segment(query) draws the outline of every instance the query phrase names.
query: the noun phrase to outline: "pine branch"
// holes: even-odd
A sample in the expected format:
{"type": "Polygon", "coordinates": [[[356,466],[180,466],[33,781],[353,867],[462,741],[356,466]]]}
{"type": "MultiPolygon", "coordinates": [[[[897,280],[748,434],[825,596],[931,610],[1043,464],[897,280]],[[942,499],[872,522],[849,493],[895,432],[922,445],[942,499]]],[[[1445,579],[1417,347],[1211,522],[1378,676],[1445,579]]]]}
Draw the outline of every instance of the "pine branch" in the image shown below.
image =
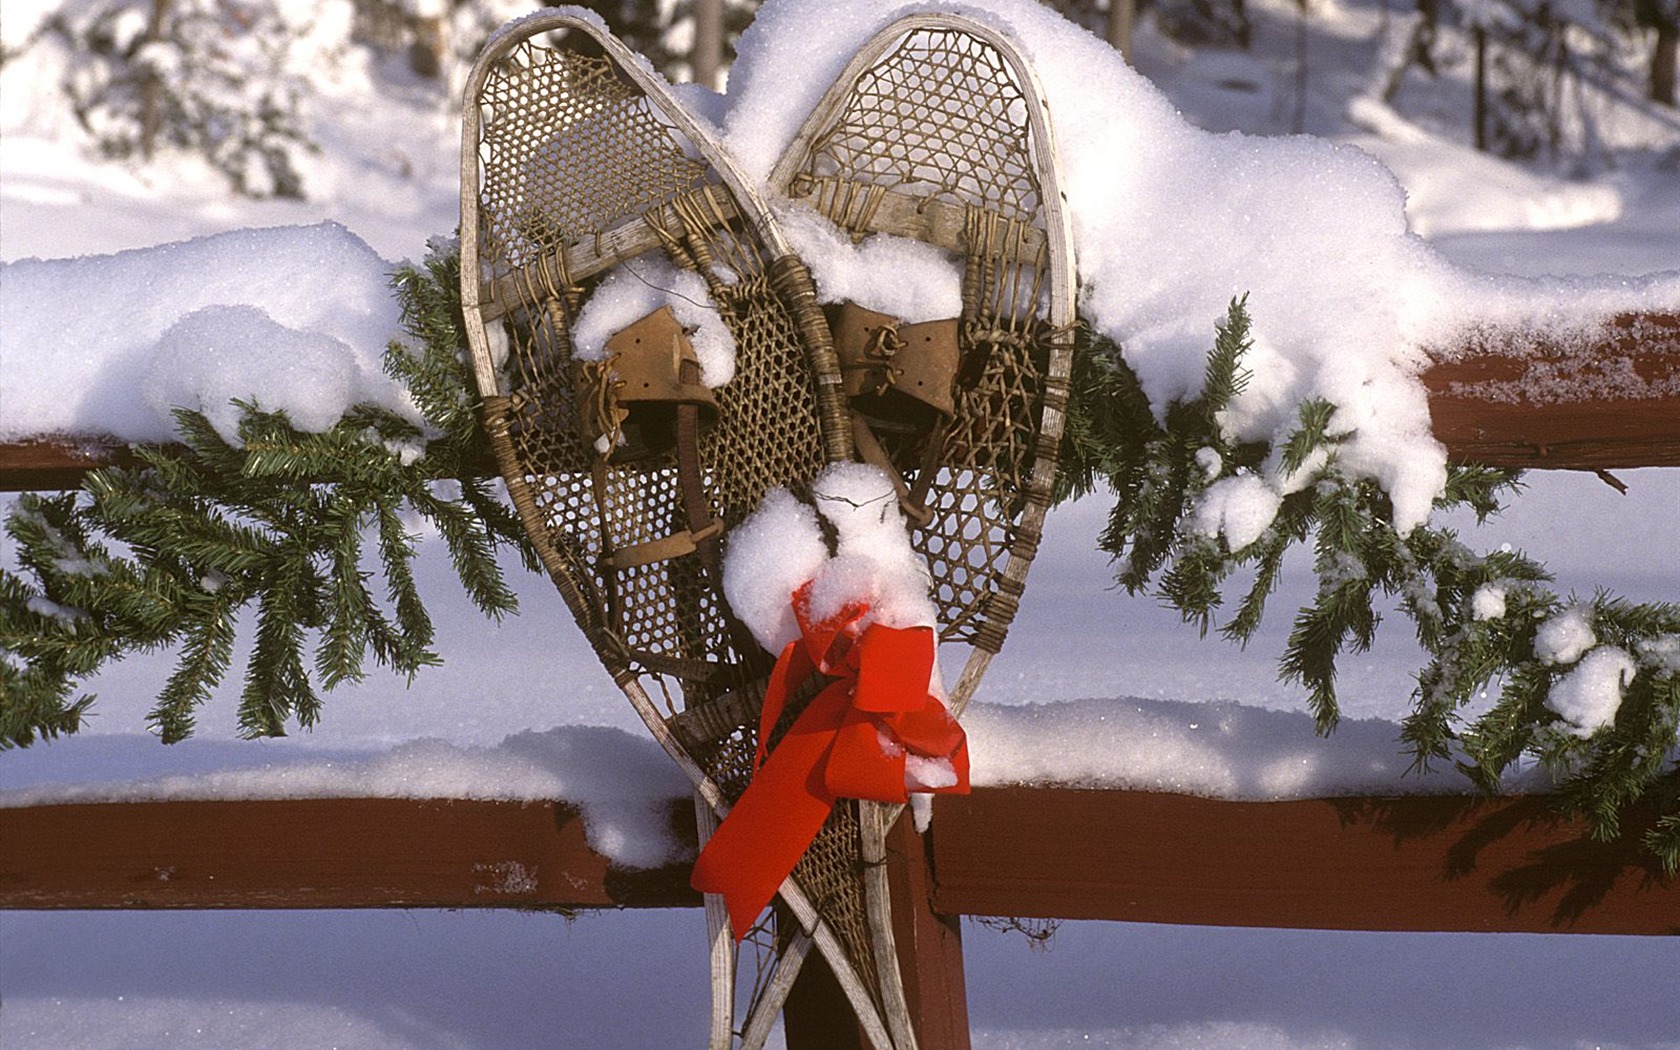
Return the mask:
{"type": "Polygon", "coordinates": [[[138,468],[93,471],[77,494],[21,497],[5,525],[17,548],[19,571],[0,570],[0,750],[76,731],[94,698],[76,695],[75,681],[133,652],[174,647],[178,661],[148,718],[164,741],[182,740],[232,669],[238,621],[248,609],[256,638],[241,676],[238,722],[248,735],[275,735],[319,720],[323,690],[363,678],[366,655],[407,676],[439,660],[430,648],[434,628],[412,571],[417,549],[406,520],[426,521],[437,529],[472,602],[493,617],[515,612],[516,603],[495,559],[511,543],[531,568],[538,564],[515,514],[499,500],[483,466],[491,460],[476,415],[477,400],[463,358],[456,257],[444,251],[392,278],[415,346],[393,345],[385,357],[388,372],[408,384],[425,426],[371,406],[357,406],[324,432],[301,432],[282,414],[241,402],[237,441],[228,441],[200,413],[176,412],[178,447],[137,449],[138,468]],[[383,578],[384,603],[374,594],[374,575],[383,578]]]}
{"type": "Polygon", "coordinates": [[[1252,375],[1242,365],[1242,358],[1252,348],[1251,323],[1246,307],[1247,293],[1230,302],[1225,320],[1217,325],[1214,346],[1209,355],[1201,394],[1197,402],[1203,415],[1202,426],[1204,433],[1216,434],[1219,429],[1217,417],[1246,387],[1252,375]]]}
{"type": "MultiPolygon", "coordinates": [[[[1115,500],[1098,545],[1115,559],[1115,579],[1131,593],[1151,591],[1206,633],[1226,603],[1224,591],[1237,570],[1252,566],[1254,577],[1219,632],[1245,645],[1259,628],[1288,552],[1311,541],[1317,589],[1297,613],[1278,665],[1280,678],[1300,684],[1321,733],[1333,730],[1339,717],[1336,689],[1339,659],[1370,647],[1382,620],[1378,603],[1393,602],[1410,621],[1428,657],[1400,737],[1418,772],[1450,759],[1486,791],[1498,791],[1513,768],[1535,759],[1556,772],[1560,803],[1585,817],[1597,835],[1617,835],[1628,808],[1655,799],[1663,812],[1642,839],[1671,871],[1680,866],[1680,620],[1675,604],[1629,602],[1601,594],[1591,604],[1590,622],[1597,646],[1618,649],[1637,665],[1610,725],[1577,727],[1560,714],[1556,691],[1579,664],[1556,665],[1536,647],[1539,627],[1574,603],[1553,593],[1546,568],[1514,550],[1476,554],[1451,531],[1426,524],[1399,535],[1388,496],[1372,481],[1348,475],[1337,458],[1342,441],[1332,403],[1311,399],[1298,406],[1296,427],[1273,446],[1237,446],[1220,430],[1220,417],[1242,393],[1251,323],[1239,298],[1219,324],[1199,395],[1154,409],[1116,346],[1098,341],[1077,355],[1058,499],[1106,488],[1115,500]],[[1271,526],[1238,551],[1195,519],[1208,487],[1237,477],[1259,482],[1282,494],[1271,526]],[[1471,720],[1463,712],[1497,690],[1493,705],[1471,720]]],[[[1520,476],[1512,471],[1454,465],[1436,509],[1469,508],[1481,522],[1520,490],[1520,476]]]]}
{"type": "Polygon", "coordinates": [[[1676,791],[1671,787],[1667,793],[1670,797],[1668,807],[1671,811],[1660,817],[1653,828],[1647,832],[1643,840],[1647,848],[1660,859],[1667,877],[1673,878],[1680,874],[1680,805],[1673,800],[1676,791]]]}
{"type": "Polygon", "coordinates": [[[198,707],[209,700],[215,687],[223,678],[231,665],[235,634],[232,616],[225,613],[205,617],[186,629],[179,662],[149,716],[149,722],[164,742],[176,742],[192,732],[194,713],[198,707]]]}

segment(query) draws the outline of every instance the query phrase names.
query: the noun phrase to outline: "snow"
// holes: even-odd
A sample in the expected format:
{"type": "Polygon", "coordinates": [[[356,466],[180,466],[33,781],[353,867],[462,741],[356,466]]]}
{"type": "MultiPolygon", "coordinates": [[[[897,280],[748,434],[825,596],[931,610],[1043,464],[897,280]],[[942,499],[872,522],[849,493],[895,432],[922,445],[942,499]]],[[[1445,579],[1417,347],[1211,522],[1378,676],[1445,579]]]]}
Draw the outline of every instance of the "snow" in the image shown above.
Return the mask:
{"type": "Polygon", "coordinates": [[[809,616],[817,623],[837,617],[849,604],[864,603],[870,608],[859,628],[876,621],[894,629],[935,625],[936,615],[929,593],[931,582],[925,565],[910,547],[907,529],[891,482],[881,469],[863,464],[837,464],[826,469],[813,483],[814,509],[778,488],[733,532],[724,567],[726,596],[742,620],[766,649],[776,654],[800,635],[789,601],[795,591],[809,582],[809,616]],[[830,523],[837,541],[831,556],[818,521],[819,514],[830,523]]]}
{"type": "Polygon", "coordinates": [[[389,286],[390,265],[340,223],[324,222],[312,226],[237,230],[172,244],[69,259],[26,259],[7,263],[0,272],[0,398],[6,405],[0,440],[45,434],[114,435],[128,441],[160,441],[173,437],[172,406],[205,409],[224,435],[232,438],[236,416],[228,399],[248,399],[269,410],[287,410],[301,430],[325,430],[356,402],[372,402],[418,419],[404,392],[384,377],[380,360],[389,343],[401,335],[400,311],[389,286]]]}
{"type": "MultiPolygon", "coordinates": [[[[1264,431],[1300,392],[1385,383],[1393,371],[1359,364],[1367,309],[1412,318],[1421,341],[1438,293],[1477,298],[1494,319],[1540,318],[1562,297],[1589,312],[1610,301],[1679,301],[1668,278],[1631,278],[1680,265],[1680,177],[1661,146],[1581,181],[1493,160],[1450,140],[1468,104],[1462,78],[1408,84],[1393,107],[1412,130],[1394,140],[1345,122],[1346,99],[1370,61],[1381,5],[1355,0],[1312,6],[1306,128],[1345,145],[1287,142],[1269,162],[1256,139],[1220,132],[1287,132],[1297,5],[1260,0],[1253,56],[1188,54],[1140,24],[1137,63],[1168,96],[1125,71],[1052,61],[1052,91],[1076,79],[1111,105],[1075,126],[1090,150],[1069,193],[1112,197],[1099,216],[1155,237],[1134,260],[1093,258],[1136,282],[1100,304],[1150,360],[1157,396],[1193,385],[1225,301],[1249,289],[1261,338],[1252,363],[1263,373],[1232,425],[1264,431]],[[1350,252],[1313,256],[1322,271],[1391,262],[1440,279],[1399,282],[1329,336],[1291,309],[1287,282],[1255,283],[1254,257],[1283,275],[1309,266],[1288,255],[1315,233],[1350,252]],[[1324,197],[1332,183],[1360,191],[1343,206],[1282,208],[1292,223],[1268,253],[1195,233],[1203,220],[1238,232],[1266,218],[1274,198],[1324,197]],[[1250,222],[1215,190],[1241,176],[1272,188],[1246,198],[1250,222]],[[1190,263],[1204,290],[1165,287],[1171,273],[1190,263]],[[1171,205],[1149,216],[1140,197],[1172,190],[1171,205]],[[1398,176],[1401,191],[1347,142],[1377,157],[1398,176]],[[1137,184],[1141,172],[1185,185],[1137,184]],[[1295,338],[1317,347],[1297,363],[1295,338]]],[[[706,1011],[704,920],[697,910],[553,916],[487,912],[6,913],[0,916],[0,1045],[20,1048],[229,1046],[522,1047],[699,1045],[706,1011]]],[[[27,408],[27,429],[81,427],[84,396],[111,427],[159,425],[137,392],[163,334],[198,310],[259,309],[293,341],[327,336],[352,349],[364,376],[396,327],[394,314],[346,319],[383,294],[385,269],[456,225],[454,108],[413,82],[383,83],[377,101],[341,70],[306,201],[232,201],[215,177],[184,161],[143,168],[88,162],[69,120],[44,111],[52,79],[20,60],[6,67],[0,114],[0,258],[52,257],[0,271],[0,298],[23,279],[46,282],[52,327],[22,341],[11,313],[0,319],[0,373],[31,366],[13,347],[51,347],[42,381],[65,384],[27,408]],[[178,289],[116,311],[100,296],[129,286],[120,250],[143,247],[147,280],[171,276],[170,252],[234,251],[225,237],[317,239],[332,262],[281,267],[299,312],[239,289],[188,304],[178,289]],[[74,353],[92,330],[127,339],[120,380],[91,391],[74,353]]],[[[988,1050],[1106,1048],[1680,1049],[1673,939],[1332,933],[1066,923],[1046,951],[968,923],[965,954],[975,1046],[988,1050]]],[[[519,578],[523,614],[497,627],[470,611],[431,542],[419,568],[447,664],[423,672],[412,689],[388,676],[333,693],[314,732],[272,742],[238,740],[231,692],[210,701],[197,738],[166,749],[144,734],[145,714],[170,669],[166,653],[134,657],[88,684],[100,699],[80,736],[0,757],[0,791],[8,805],[44,798],[441,793],[579,800],[592,842],[622,858],[655,858],[670,847],[645,808],[685,792],[540,577],[519,578]]],[[[1343,663],[1343,726],[1328,740],[1313,736],[1298,690],[1274,679],[1289,610],[1311,593],[1299,562],[1274,598],[1276,613],[1245,651],[1196,637],[1171,611],[1108,591],[1113,569],[1093,545],[1107,506],[1091,499],[1053,511],[1018,620],[965,717],[977,782],[1046,781],[1265,799],[1368,790],[1458,791],[1456,772],[1406,778],[1396,735],[1420,654],[1389,626],[1375,650],[1343,663]]],[[[1618,471],[1625,497],[1592,477],[1537,473],[1508,512],[1465,538],[1477,550],[1513,545],[1548,563],[1564,591],[1607,587],[1638,600],[1673,600],[1680,589],[1680,545],[1668,543],[1680,494],[1676,471],[1618,471]]],[[[823,84],[886,5],[840,5],[802,37],[785,28],[798,9],[776,0],[753,31],[779,49],[732,79],[733,113],[714,95],[684,86],[759,171],[771,166],[809,101],[775,100],[777,68],[823,84]],[[749,91],[776,120],[743,121],[749,91]]],[[[10,45],[50,4],[5,0],[3,39],[10,45]]],[[[1680,664],[1680,639],[1633,653],[1641,662],[1680,664]]],[[[0,387],[0,429],[14,426],[23,392],[0,387]]],[[[1618,663],[1610,650],[1590,695],[1607,700],[1618,663]]],[[[1334,273],[1311,274],[1313,295],[1336,290],[1334,273]]],[[[1587,643],[1572,675],[1606,650],[1587,643]]]]}
{"type": "MultiPolygon", "coordinates": [[[[5,937],[7,1009],[0,1022],[8,1050],[178,1050],[183,1047],[291,1050],[297,1048],[522,1050],[557,1045],[598,1048],[703,1045],[706,998],[703,914],[692,910],[591,913],[579,918],[491,911],[8,913],[0,918],[5,937]]],[[[1067,923],[1044,950],[1031,949],[1021,937],[964,925],[973,1044],[981,1050],[1506,1050],[1675,1050],[1674,1017],[1651,1009],[1672,983],[1673,947],[1661,938],[1387,935],[1067,923]]]]}
{"type": "Polygon", "coordinates": [[[1553,684],[1546,701],[1548,707],[1570,724],[1570,732],[1582,738],[1589,737],[1598,730],[1613,724],[1627,687],[1637,672],[1636,661],[1624,650],[1607,644],[1592,648],[1573,669],[1553,684]]]}
{"type": "MultiPolygon", "coordinates": [[[[486,746],[419,737],[373,752],[329,740],[238,742],[196,738],[164,750],[138,735],[98,734],[8,755],[0,779],[0,807],[53,801],[90,802],[189,798],[454,797],[524,801],[559,797],[582,805],[595,848],[625,863],[646,863],[608,849],[608,841],[628,836],[624,815],[613,818],[612,831],[596,839],[592,813],[624,797],[641,817],[640,842],[663,842],[659,850],[639,845],[635,858],[672,850],[660,807],[641,804],[685,795],[686,787],[646,735],[605,726],[564,725],[541,731],[519,731],[486,746]]],[[[1467,793],[1471,784],[1451,767],[1408,777],[1392,720],[1348,718],[1331,738],[1317,738],[1307,714],[1223,701],[1130,698],[1050,700],[972,703],[962,718],[971,740],[973,784],[1049,783],[1092,788],[1155,790],[1233,799],[1270,800],[1364,794],[1467,793]]]]}
{"type": "Polygon", "coordinates": [[[1537,657],[1546,662],[1556,664],[1572,664],[1598,642],[1591,628],[1589,606],[1578,604],[1568,607],[1542,625],[1535,633],[1534,650],[1537,657]]]}
{"type": "Polygon", "coordinates": [[[925,564],[910,546],[909,533],[892,484],[882,469],[865,464],[838,464],[828,467],[813,483],[813,494],[819,513],[829,521],[836,534],[835,556],[817,574],[811,590],[811,614],[820,621],[838,614],[845,606],[860,599],[869,602],[874,621],[896,629],[936,625],[936,613],[929,593],[932,583],[925,564]]]}
{"type": "Polygon", "coordinates": [[[1445,143],[1385,109],[1383,120],[1377,121],[1369,108],[1355,115],[1356,122],[1379,133],[1351,140],[1377,158],[1407,186],[1408,212],[1414,232],[1427,237],[1472,231],[1498,231],[1514,227],[1531,230],[1566,230],[1613,222],[1621,217],[1627,204],[1615,184],[1574,182],[1513,166],[1462,145],[1445,143]],[[1449,178],[1431,177],[1444,169],[1452,172],[1449,178]]]}
{"type": "Polygon", "coordinates": [[[724,568],[724,590],[730,605],[766,651],[778,653],[801,635],[790,600],[795,590],[815,576],[829,556],[814,509],[782,489],[771,490],[757,510],[732,531],[729,552],[724,568]]]}
{"type": "Polygon", "coordinates": [[[206,306],[173,323],[159,338],[139,390],[159,421],[172,421],[171,411],[182,409],[202,412],[225,440],[238,444],[239,400],[267,411],[283,411],[298,429],[309,433],[329,430],[355,403],[373,399],[362,392],[366,384],[353,351],[332,336],[288,328],[254,305],[206,306]]]}
{"type": "Polygon", "coordinates": [[[1240,551],[1260,538],[1268,529],[1281,505],[1283,494],[1258,477],[1242,475],[1222,479],[1210,486],[1202,495],[1194,511],[1192,524],[1199,533],[1209,536],[1224,536],[1231,551],[1240,551]]]}
{"type": "Polygon", "coordinates": [[[952,259],[936,247],[907,239],[873,235],[855,244],[831,224],[807,208],[785,205],[775,209],[793,250],[810,266],[821,302],[836,303],[851,300],[910,324],[953,317],[961,314],[961,276],[952,259]]]}
{"type": "Polygon", "coordinates": [[[1508,591],[1504,586],[1496,584],[1487,584],[1478,588],[1472,596],[1471,603],[1472,613],[1475,620],[1482,621],[1499,619],[1505,616],[1507,608],[1506,602],[1508,591]]]}
{"type": "Polygon", "coordinates": [[[972,783],[985,786],[1019,783],[1046,783],[1085,788],[1126,789],[1264,801],[1378,793],[1468,793],[1472,786],[1457,770],[1441,768],[1428,775],[1404,776],[1410,760],[1396,749],[1396,725],[1384,719],[1346,720],[1328,740],[1314,737],[1311,717],[1301,712],[1269,711],[1233,702],[1102,699],[1020,704],[973,704],[962,717],[973,757],[972,783]]]}
{"type": "Polygon", "coordinates": [[[1643,642],[1640,647],[1640,654],[1643,661],[1653,667],[1671,671],[1680,670],[1680,635],[1668,635],[1643,642]]]}

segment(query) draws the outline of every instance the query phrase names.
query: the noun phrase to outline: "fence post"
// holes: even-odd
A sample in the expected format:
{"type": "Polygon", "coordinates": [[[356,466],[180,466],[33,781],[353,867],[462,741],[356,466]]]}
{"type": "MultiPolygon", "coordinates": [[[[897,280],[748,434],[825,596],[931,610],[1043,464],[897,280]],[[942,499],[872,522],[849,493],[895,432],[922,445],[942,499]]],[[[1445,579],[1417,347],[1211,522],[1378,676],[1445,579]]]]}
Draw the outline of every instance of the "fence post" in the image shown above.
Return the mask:
{"type": "Polygon", "coordinates": [[[931,844],[928,838],[937,833],[936,826],[925,836],[917,833],[908,812],[904,813],[887,837],[888,874],[894,929],[907,1003],[913,1018],[921,1050],[971,1050],[959,917],[937,914],[933,908],[934,873],[930,864],[931,844]]]}
{"type": "Polygon", "coordinates": [[[1476,150],[1485,152],[1487,148],[1486,64],[1487,50],[1487,31],[1481,24],[1477,23],[1473,28],[1474,52],[1474,103],[1473,107],[1474,145],[1476,150]]]}
{"type": "MultiPolygon", "coordinates": [[[[908,1009],[915,1026],[919,1050],[971,1050],[959,918],[934,912],[930,841],[917,833],[907,811],[888,833],[886,842],[889,890],[896,943],[908,1009]]],[[[806,960],[783,1011],[788,1050],[871,1050],[827,964],[815,952],[806,960]]]]}
{"type": "Polygon", "coordinates": [[[447,21],[443,16],[415,17],[411,22],[412,40],[409,50],[409,63],[411,70],[420,76],[432,79],[445,78],[450,61],[449,30],[447,21]]]}
{"type": "Polygon", "coordinates": [[[1136,8],[1136,0],[1109,0],[1106,28],[1106,41],[1117,50],[1128,64],[1132,62],[1133,40],[1133,30],[1136,8]]]}
{"type": "Polygon", "coordinates": [[[784,1031],[787,1050],[874,1050],[859,1024],[846,996],[821,953],[813,951],[807,957],[794,983],[783,1008],[784,1031]]]}
{"type": "MultiPolygon", "coordinates": [[[[156,148],[156,142],[162,126],[162,102],[163,86],[156,72],[149,66],[141,79],[141,150],[143,158],[148,162],[153,158],[156,148]]],[[[145,39],[148,43],[155,43],[165,38],[172,0],[152,0],[148,18],[145,39]]]]}

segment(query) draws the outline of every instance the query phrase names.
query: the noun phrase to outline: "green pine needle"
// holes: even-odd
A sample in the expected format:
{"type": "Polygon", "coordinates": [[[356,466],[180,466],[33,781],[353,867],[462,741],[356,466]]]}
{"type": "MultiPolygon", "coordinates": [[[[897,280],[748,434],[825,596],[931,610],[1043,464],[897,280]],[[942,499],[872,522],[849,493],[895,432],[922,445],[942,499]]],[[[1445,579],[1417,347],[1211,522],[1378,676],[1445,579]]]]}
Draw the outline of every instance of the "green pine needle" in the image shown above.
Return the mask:
{"type": "MultiPolygon", "coordinates": [[[[1409,619],[1428,657],[1400,736],[1417,772],[1451,760],[1484,789],[1497,792],[1514,766],[1535,759],[1557,771],[1561,800],[1602,837],[1620,833],[1631,808],[1656,803],[1661,815],[1642,838],[1671,873],[1680,865],[1680,619],[1674,604],[1633,603],[1603,594],[1591,603],[1592,628],[1599,641],[1632,655],[1638,666],[1613,723],[1583,738],[1548,705],[1554,687],[1574,668],[1552,666],[1535,655],[1535,632],[1569,603],[1550,590],[1547,570],[1518,552],[1474,553],[1449,530],[1423,525],[1402,536],[1393,527],[1393,507],[1380,486],[1345,474],[1336,457],[1344,439],[1332,403],[1314,398],[1299,406],[1296,427],[1272,448],[1232,445],[1219,420],[1249,379],[1241,361],[1252,341],[1245,299],[1236,299],[1218,323],[1201,393],[1154,410],[1118,347],[1099,338],[1077,350],[1057,498],[1068,499],[1106,488],[1115,501],[1097,544],[1114,558],[1116,581],[1130,593],[1152,592],[1206,634],[1226,604],[1225,589],[1240,569],[1254,574],[1219,633],[1245,645],[1257,632],[1289,551],[1310,542],[1318,585],[1312,600],[1297,612],[1278,665],[1281,679],[1298,684],[1321,732],[1332,732],[1340,717],[1336,688],[1340,657],[1370,648],[1389,602],[1409,619]],[[1289,480],[1275,518],[1266,532],[1239,550],[1198,530],[1195,516],[1206,489],[1217,481],[1242,475],[1289,480]]],[[[1509,470],[1453,465],[1437,509],[1468,508],[1482,522],[1520,489],[1520,475],[1509,470]]]]}
{"type": "Polygon", "coordinates": [[[0,572],[0,750],[77,731],[94,698],[76,693],[75,682],[130,653],[173,647],[178,659],[148,718],[165,742],[190,736],[198,709],[212,700],[233,670],[237,626],[243,618],[254,630],[254,645],[241,673],[238,721],[246,735],[265,736],[315,724],[324,710],[320,691],[363,679],[367,657],[405,676],[435,663],[432,620],[415,582],[413,525],[425,523],[438,532],[471,601],[491,617],[513,613],[517,605],[496,561],[500,549],[514,545],[527,567],[538,565],[514,513],[495,497],[470,375],[464,363],[456,255],[437,251],[422,267],[404,267],[392,278],[414,346],[392,345],[385,360],[389,374],[408,385],[426,426],[362,405],[323,433],[297,431],[285,415],[242,401],[237,443],[228,441],[200,413],[176,412],[178,446],[137,449],[140,467],[90,472],[77,493],[21,497],[5,525],[17,547],[19,571],[0,572]]]}

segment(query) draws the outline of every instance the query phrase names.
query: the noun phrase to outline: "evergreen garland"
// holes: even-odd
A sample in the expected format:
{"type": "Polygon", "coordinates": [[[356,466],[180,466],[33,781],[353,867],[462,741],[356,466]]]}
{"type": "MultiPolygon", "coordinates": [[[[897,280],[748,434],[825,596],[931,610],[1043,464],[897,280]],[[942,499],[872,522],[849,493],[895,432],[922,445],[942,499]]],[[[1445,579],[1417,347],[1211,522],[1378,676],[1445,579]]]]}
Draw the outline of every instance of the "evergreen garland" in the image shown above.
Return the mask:
{"type": "Polygon", "coordinates": [[[430,524],[443,539],[469,598],[486,614],[498,618],[516,607],[494,558],[501,543],[513,543],[533,562],[523,531],[486,476],[489,456],[460,350],[464,344],[458,302],[458,256],[436,251],[421,268],[405,267],[393,277],[415,351],[393,343],[384,360],[388,373],[408,387],[426,422],[426,430],[383,409],[360,405],[325,433],[300,433],[282,414],[244,403],[237,443],[228,442],[198,412],[176,412],[180,446],[139,448],[140,467],[92,471],[76,493],[22,496],[7,522],[21,572],[0,572],[0,750],[77,730],[94,697],[78,694],[77,681],[129,653],[176,646],[179,658],[148,719],[163,741],[189,736],[196,713],[230,671],[240,616],[251,615],[255,641],[243,673],[238,725],[249,736],[283,735],[289,722],[310,727],[321,715],[318,691],[364,678],[366,657],[407,676],[439,660],[432,650],[433,627],[412,575],[416,518],[430,524]],[[313,641],[312,668],[303,655],[313,641]]]}
{"type": "MultiPolygon", "coordinates": [[[[1237,299],[1218,328],[1199,394],[1155,412],[1117,345],[1095,337],[1077,354],[1056,498],[1062,500],[1106,488],[1116,499],[1098,546],[1115,557],[1117,580],[1132,594],[1153,590],[1205,634],[1223,608],[1233,575],[1250,576],[1220,634],[1246,644],[1258,630],[1290,549],[1311,540],[1318,590],[1296,616],[1279,665],[1281,678],[1301,684],[1322,733],[1337,725],[1337,657],[1373,644],[1382,600],[1399,604],[1429,656],[1400,736],[1418,771],[1446,759],[1490,792],[1527,755],[1562,777],[1561,800],[1604,839],[1624,833],[1629,812],[1642,813],[1644,841],[1672,874],[1680,863],[1680,604],[1635,604],[1601,592],[1589,602],[1555,595],[1545,568],[1517,552],[1474,553],[1451,530],[1423,525],[1401,536],[1382,488],[1341,468],[1334,405],[1317,399],[1299,406],[1297,427],[1278,445],[1234,442],[1220,417],[1245,384],[1250,317],[1237,299]],[[1564,656],[1536,643],[1545,626],[1567,615],[1588,627],[1593,647],[1626,654],[1621,703],[1609,725],[1576,726],[1557,712],[1553,691],[1581,666],[1582,652],[1564,656]],[[1222,480],[1286,480],[1272,524],[1238,549],[1197,516],[1210,489],[1222,480]],[[1498,702],[1473,717],[1464,711],[1498,681],[1498,702]]],[[[324,433],[298,433],[281,414],[246,404],[237,444],[224,441],[199,413],[178,413],[181,447],[139,449],[142,467],[94,471],[76,494],[22,497],[7,523],[23,573],[0,572],[0,749],[76,731],[94,698],[77,694],[76,681],[125,654],[175,645],[180,657],[150,717],[166,742],[189,735],[196,710],[231,670],[237,614],[255,606],[255,644],[244,673],[239,723],[250,736],[283,734],[288,721],[311,726],[321,714],[317,690],[363,677],[366,655],[404,675],[434,662],[431,623],[414,583],[409,514],[428,520],[445,541],[469,597],[495,618],[515,607],[493,557],[500,543],[516,544],[532,571],[538,567],[516,518],[488,481],[489,456],[463,360],[457,254],[441,251],[393,277],[417,351],[392,345],[385,367],[411,390],[429,430],[365,405],[324,433]],[[368,545],[383,581],[383,605],[370,588],[368,545]],[[314,639],[313,677],[302,656],[314,639]]],[[[1482,521],[1519,485],[1516,471],[1453,465],[1436,509],[1467,507],[1482,521]]]]}
{"type": "MultiPolygon", "coordinates": [[[[1311,540],[1317,588],[1311,602],[1297,612],[1279,666],[1280,678],[1303,686],[1321,734],[1335,729],[1337,657],[1370,648],[1379,622],[1378,603],[1393,600],[1410,620],[1428,659],[1400,736],[1419,771],[1450,759],[1489,792],[1528,755],[1563,779],[1559,798],[1602,839],[1616,837],[1633,807],[1649,814],[1643,839],[1671,875],[1680,867],[1680,604],[1636,604],[1601,592],[1589,602],[1556,595],[1545,568],[1518,552],[1474,553],[1452,530],[1423,525],[1402,536],[1393,526],[1392,506],[1376,482],[1348,474],[1338,462],[1333,404],[1315,399],[1300,405],[1296,429],[1278,446],[1234,443],[1220,426],[1220,415],[1248,380],[1240,362],[1249,345],[1246,300],[1235,300],[1217,331],[1200,395],[1170,404],[1159,420],[1116,345],[1096,338],[1077,357],[1057,497],[1065,500],[1105,486],[1116,499],[1098,545],[1116,558],[1116,579],[1131,594],[1152,590],[1205,634],[1225,601],[1228,582],[1240,570],[1253,575],[1219,632],[1245,644],[1258,628],[1288,550],[1311,540]],[[1236,549],[1197,517],[1209,489],[1221,480],[1263,477],[1286,480],[1275,519],[1258,537],[1236,549]],[[1597,649],[1618,656],[1622,702],[1607,726],[1578,726],[1559,714],[1556,690],[1597,649]],[[1536,641],[1546,624],[1568,615],[1592,632],[1581,653],[1561,653],[1536,641]],[[1480,715],[1464,711],[1497,681],[1498,702],[1480,715]]],[[[1480,522],[1500,508],[1502,496],[1518,488],[1517,472],[1455,465],[1435,508],[1469,507],[1480,522]]]]}

